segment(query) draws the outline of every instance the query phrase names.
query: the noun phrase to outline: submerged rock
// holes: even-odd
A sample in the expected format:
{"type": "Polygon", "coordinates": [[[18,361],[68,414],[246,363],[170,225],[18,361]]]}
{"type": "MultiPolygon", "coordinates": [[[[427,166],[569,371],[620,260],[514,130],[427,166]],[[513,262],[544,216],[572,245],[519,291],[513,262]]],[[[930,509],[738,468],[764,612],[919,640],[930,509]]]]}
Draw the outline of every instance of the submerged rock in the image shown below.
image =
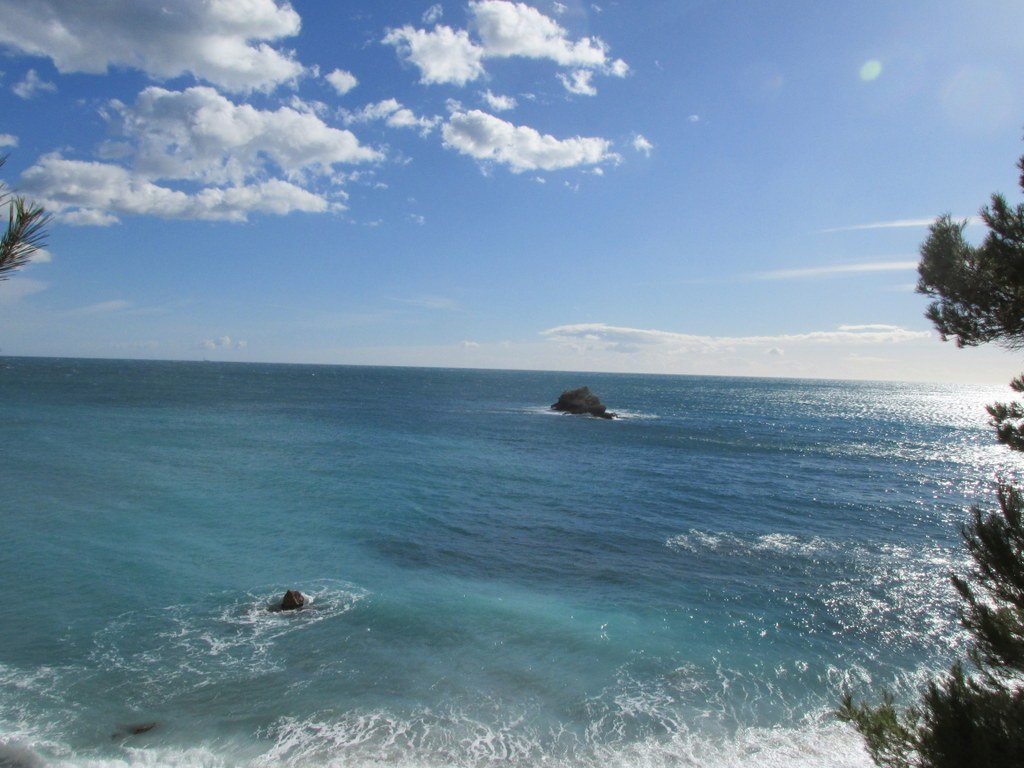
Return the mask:
{"type": "Polygon", "coordinates": [[[305,597],[301,592],[294,590],[288,590],[281,601],[280,610],[295,610],[303,607],[305,603],[305,597]]]}
{"type": "Polygon", "coordinates": [[[159,725],[156,721],[121,725],[118,730],[112,734],[112,738],[117,739],[121,739],[136,735],[142,734],[150,731],[154,729],[159,725]]]}
{"type": "Polygon", "coordinates": [[[599,398],[590,391],[588,387],[584,386],[579,388],[562,392],[557,402],[551,405],[551,409],[562,412],[573,414],[587,414],[597,417],[609,419],[615,418],[616,414],[607,410],[606,406],[602,403],[599,398]]]}

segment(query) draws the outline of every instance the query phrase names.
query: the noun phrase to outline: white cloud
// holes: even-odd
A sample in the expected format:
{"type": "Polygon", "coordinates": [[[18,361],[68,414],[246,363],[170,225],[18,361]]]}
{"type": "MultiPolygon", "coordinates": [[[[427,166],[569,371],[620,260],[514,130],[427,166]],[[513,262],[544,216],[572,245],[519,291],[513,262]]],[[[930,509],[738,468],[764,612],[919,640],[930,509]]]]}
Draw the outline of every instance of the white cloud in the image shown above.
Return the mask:
{"type": "Polygon", "coordinates": [[[229,350],[236,350],[243,349],[247,346],[247,342],[242,340],[235,341],[227,335],[202,341],[199,346],[203,349],[210,351],[229,350]]]}
{"type": "Polygon", "coordinates": [[[18,146],[19,140],[17,136],[10,134],[0,133],[0,147],[14,147],[18,146]]]}
{"type": "Polygon", "coordinates": [[[555,14],[558,15],[564,15],[568,9],[568,6],[560,2],[554,2],[552,7],[555,14]]]}
{"type": "Polygon", "coordinates": [[[445,146],[478,160],[495,162],[506,165],[515,173],[530,170],[553,170],[618,161],[618,156],[611,152],[611,143],[605,139],[576,137],[561,140],[549,135],[543,135],[531,127],[515,125],[478,110],[454,113],[442,130],[445,146]]]}
{"type": "Polygon", "coordinates": [[[648,348],[657,349],[659,353],[672,355],[707,354],[744,347],[764,347],[768,352],[784,345],[891,344],[932,338],[932,333],[906,330],[893,325],[847,325],[834,330],[770,336],[724,337],[692,335],[666,331],[612,326],[600,323],[562,325],[543,331],[542,336],[577,349],[632,353],[648,348]]]}
{"type": "Polygon", "coordinates": [[[525,3],[511,2],[504,0],[480,0],[469,5],[474,27],[481,39],[489,57],[508,57],[517,56],[540,59],[549,59],[563,66],[576,67],[604,67],[607,62],[607,46],[598,38],[585,37],[575,43],[568,40],[566,31],[556,22],[525,3]]]}
{"type": "Polygon", "coordinates": [[[503,95],[498,95],[493,93],[488,89],[480,94],[491,110],[496,111],[508,111],[516,108],[517,104],[516,99],[512,97],[503,95]]]}
{"type": "Polygon", "coordinates": [[[865,331],[880,332],[896,332],[900,330],[899,326],[895,326],[890,324],[865,324],[849,325],[839,325],[839,330],[845,332],[861,332],[865,331]]]}
{"type": "Polygon", "coordinates": [[[255,184],[224,187],[206,187],[192,194],[155,183],[120,166],[106,163],[72,160],[55,153],[44,156],[22,175],[23,187],[63,220],[78,224],[108,225],[115,222],[118,215],[149,215],[167,218],[184,218],[243,221],[251,211],[283,215],[294,211],[323,212],[338,206],[323,197],[283,180],[273,179],[255,184]]]}
{"type": "Polygon", "coordinates": [[[339,95],[345,95],[358,85],[358,80],[352,73],[339,69],[335,69],[324,77],[339,95]]]}
{"type": "Polygon", "coordinates": [[[105,211],[93,209],[75,209],[62,212],[60,216],[61,223],[77,226],[110,226],[119,222],[118,217],[105,211]]]}
{"type": "Polygon", "coordinates": [[[111,65],[138,69],[156,78],[170,78],[188,73],[232,91],[267,89],[297,77],[303,70],[289,52],[281,52],[267,43],[297,35],[301,20],[289,3],[278,0],[177,0],[171,5],[153,0],[137,0],[127,3],[97,3],[78,0],[0,0],[0,42],[27,54],[49,57],[60,72],[104,73],[111,65]]]}
{"type": "MultiPolygon", "coordinates": [[[[920,228],[929,227],[936,221],[936,217],[931,218],[903,219],[838,227],[820,230],[824,233],[830,233],[850,231],[899,228],[920,228]]],[[[967,222],[968,226],[982,225],[983,221],[980,216],[968,216],[957,220],[967,222]]]]}
{"type": "Polygon", "coordinates": [[[919,263],[915,260],[904,260],[887,262],[868,262],[832,265],[817,267],[770,271],[751,275],[751,279],[760,280],[778,280],[826,277],[831,275],[916,270],[919,263]]]}
{"type": "Polygon", "coordinates": [[[351,132],[331,127],[312,111],[302,111],[289,107],[261,111],[247,104],[235,104],[209,87],[199,86],[178,92],[152,86],[140,93],[134,106],[112,101],[108,115],[112,128],[120,135],[116,152],[106,153],[107,159],[119,159],[123,164],[66,159],[59,153],[45,155],[23,174],[22,187],[71,224],[103,225],[114,223],[119,215],[150,215],[179,218],[244,220],[249,212],[285,214],[293,211],[320,212],[344,208],[335,200],[345,194],[332,186],[338,183],[335,165],[364,163],[382,158],[378,151],[362,145],[351,132]],[[318,185],[328,187],[327,194],[314,188],[318,185]]]}
{"type": "Polygon", "coordinates": [[[195,87],[179,92],[151,86],[140,93],[134,105],[130,107],[117,102],[112,103],[112,121],[121,134],[134,144],[136,170],[155,178],[200,180],[213,183],[240,182],[266,169],[271,161],[287,176],[294,178],[300,171],[325,174],[337,163],[358,163],[381,159],[378,151],[362,146],[351,132],[330,127],[314,114],[285,107],[272,111],[258,110],[247,104],[236,104],[208,87],[195,87]]]}
{"type": "Polygon", "coordinates": [[[112,313],[121,311],[129,308],[133,305],[128,300],[115,299],[89,305],[72,310],[68,314],[75,316],[87,316],[112,313]]]}
{"type": "Polygon", "coordinates": [[[632,144],[633,147],[636,151],[640,152],[649,157],[654,148],[653,144],[641,134],[636,134],[633,139],[632,144]]]}
{"type": "Polygon", "coordinates": [[[606,68],[607,73],[613,76],[622,78],[627,76],[630,72],[629,66],[623,59],[616,59],[608,64],[606,68]]]}
{"type": "Polygon", "coordinates": [[[431,6],[423,13],[422,20],[424,24],[432,25],[439,21],[443,15],[443,9],[442,5],[438,3],[431,6]]]}
{"type": "Polygon", "coordinates": [[[438,117],[419,117],[395,99],[391,98],[370,104],[358,111],[345,113],[345,119],[347,123],[358,123],[376,121],[384,121],[387,126],[398,128],[417,128],[425,135],[434,129],[442,119],[438,117]]]}
{"type": "Polygon", "coordinates": [[[421,73],[420,82],[427,84],[449,83],[463,85],[480,77],[485,73],[482,65],[483,49],[470,41],[468,34],[465,30],[456,31],[446,26],[439,26],[430,32],[407,26],[389,30],[382,42],[394,46],[401,56],[419,68],[421,73]]]}
{"type": "Polygon", "coordinates": [[[592,96],[597,95],[597,91],[592,82],[594,71],[585,69],[573,70],[569,75],[559,73],[558,78],[569,92],[575,94],[592,96]]]}
{"type": "Polygon", "coordinates": [[[469,3],[470,29],[481,42],[474,42],[467,31],[439,25],[429,31],[417,29],[409,25],[389,30],[381,42],[395,47],[401,57],[413,64],[420,70],[422,84],[464,84],[484,77],[483,59],[519,57],[550,60],[560,66],[577,70],[561,79],[570,92],[591,95],[595,92],[590,79],[594,71],[618,77],[628,75],[629,67],[622,59],[609,60],[607,45],[597,37],[584,37],[573,42],[557,22],[527,4],[505,0],[478,0],[469,3]]]}
{"type": "Polygon", "coordinates": [[[0,304],[12,304],[20,300],[25,297],[45,290],[49,287],[47,283],[29,278],[17,277],[0,280],[0,304]]]}
{"type": "Polygon", "coordinates": [[[43,80],[34,69],[29,69],[22,81],[12,86],[12,91],[18,96],[23,99],[32,99],[37,93],[44,92],[56,92],[57,87],[54,83],[43,80]]]}

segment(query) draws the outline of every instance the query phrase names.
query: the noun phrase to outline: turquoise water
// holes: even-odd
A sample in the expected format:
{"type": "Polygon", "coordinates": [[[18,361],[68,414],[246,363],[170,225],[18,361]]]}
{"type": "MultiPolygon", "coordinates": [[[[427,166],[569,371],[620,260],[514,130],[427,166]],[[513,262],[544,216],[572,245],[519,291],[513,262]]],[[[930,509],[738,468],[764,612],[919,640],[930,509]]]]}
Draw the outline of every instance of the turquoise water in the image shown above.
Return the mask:
{"type": "Polygon", "coordinates": [[[0,520],[4,543],[0,566],[7,604],[0,630],[0,742],[53,765],[360,766],[613,766],[868,765],[856,736],[830,716],[840,692],[889,686],[907,695],[926,670],[943,667],[964,648],[947,573],[965,567],[956,529],[969,503],[991,504],[994,475],[1017,471],[1019,460],[994,444],[983,408],[1005,391],[982,387],[619,375],[0,358],[0,520]],[[614,421],[552,414],[547,407],[561,391],[584,383],[624,418],[614,421]],[[288,588],[301,589],[312,604],[297,614],[266,610],[288,588]],[[157,723],[150,732],[124,735],[139,723],[157,723]]]}

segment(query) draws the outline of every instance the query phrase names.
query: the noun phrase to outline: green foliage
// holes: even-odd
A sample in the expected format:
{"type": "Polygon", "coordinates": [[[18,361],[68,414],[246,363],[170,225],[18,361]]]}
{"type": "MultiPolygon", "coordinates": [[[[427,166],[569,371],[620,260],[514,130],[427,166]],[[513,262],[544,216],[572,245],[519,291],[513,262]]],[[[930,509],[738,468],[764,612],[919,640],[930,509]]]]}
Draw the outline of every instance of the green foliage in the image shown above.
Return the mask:
{"type": "Polygon", "coordinates": [[[882,704],[872,707],[863,702],[854,702],[851,694],[845,694],[837,714],[841,720],[853,723],[864,739],[869,755],[876,764],[888,768],[909,768],[913,765],[911,758],[916,748],[917,712],[913,710],[901,711],[896,708],[891,692],[884,692],[882,704]]]}
{"type": "MultiPolygon", "coordinates": [[[[46,244],[46,228],[51,218],[40,205],[26,201],[23,197],[12,195],[0,181],[0,208],[8,206],[8,226],[0,241],[0,281],[7,279],[13,271],[27,264],[35,252],[46,244]]],[[[6,162],[6,157],[0,157],[0,167],[6,162]]]]}
{"type": "Polygon", "coordinates": [[[1024,499],[1016,488],[1003,484],[999,488],[999,513],[983,514],[979,508],[973,509],[973,520],[963,530],[965,545],[974,562],[970,581],[954,576],[953,581],[965,604],[961,611],[961,622],[971,633],[974,639],[972,658],[978,668],[984,672],[990,687],[999,688],[1016,678],[1024,680],[1024,499]]]}
{"type": "MultiPolygon", "coordinates": [[[[997,403],[987,406],[987,410],[992,418],[991,423],[995,428],[998,441],[1017,451],[1024,451],[1024,408],[1017,402],[997,403]]],[[[1018,376],[1011,381],[1010,386],[1014,391],[1019,393],[1024,392],[1024,376],[1018,376]]]]}
{"type": "MultiPolygon", "coordinates": [[[[922,246],[917,291],[934,299],[925,312],[945,341],[954,337],[959,347],[995,342],[1013,349],[1024,347],[1024,204],[1011,207],[1003,196],[996,194],[980,214],[989,231],[980,247],[971,246],[962,236],[967,222],[953,220],[949,215],[942,216],[932,225],[929,236],[922,246]]],[[[1024,171],[1024,156],[1017,165],[1024,171]]],[[[1024,189],[1024,173],[1020,182],[1024,189]]]]}
{"type": "Polygon", "coordinates": [[[1012,767],[1024,764],[1024,697],[1020,691],[1007,688],[985,686],[967,675],[960,664],[953,667],[944,680],[929,682],[923,694],[921,708],[923,715],[916,739],[918,759],[915,765],[970,768],[1012,767]]]}
{"type": "Polygon", "coordinates": [[[856,726],[874,763],[885,768],[977,768],[1024,766],[1024,499],[1015,488],[1001,484],[999,491],[1000,510],[986,513],[975,507],[971,522],[963,527],[964,543],[975,564],[968,579],[951,577],[965,602],[960,619],[974,637],[970,655],[977,674],[970,676],[962,664],[955,664],[946,675],[928,682],[917,706],[900,711],[889,693],[884,693],[882,703],[872,706],[846,695],[836,715],[856,726]]]}
{"type": "MultiPolygon", "coordinates": [[[[887,692],[879,705],[858,704],[847,694],[837,714],[858,729],[875,764],[889,768],[978,768],[1024,766],[1024,497],[1018,489],[1002,482],[998,490],[999,510],[986,512],[974,507],[971,520],[962,528],[963,542],[974,563],[966,577],[950,577],[963,601],[959,618],[972,637],[970,652],[971,672],[958,662],[944,675],[927,683],[916,707],[900,710],[887,692]]],[[[918,291],[934,298],[926,313],[944,339],[955,338],[959,347],[995,342],[1012,349],[1024,349],[1024,205],[1012,207],[997,194],[981,213],[989,232],[980,247],[971,246],[962,235],[966,224],[942,215],[933,225],[921,251],[918,291]]],[[[1013,450],[1024,451],[1024,405],[1015,402],[990,404],[987,409],[999,441],[1013,450]]],[[[1010,382],[1014,392],[1024,393],[1023,375],[1010,382]]],[[[1024,190],[1024,156],[1018,164],[1024,190]]]]}

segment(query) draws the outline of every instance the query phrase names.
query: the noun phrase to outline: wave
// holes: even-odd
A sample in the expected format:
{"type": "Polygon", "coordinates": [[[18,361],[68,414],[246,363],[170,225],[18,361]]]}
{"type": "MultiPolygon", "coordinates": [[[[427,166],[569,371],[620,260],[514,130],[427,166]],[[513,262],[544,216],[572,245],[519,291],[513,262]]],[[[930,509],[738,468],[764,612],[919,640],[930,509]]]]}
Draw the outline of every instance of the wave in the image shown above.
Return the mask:
{"type": "Polygon", "coordinates": [[[128,701],[134,704],[152,706],[155,695],[180,696],[183,692],[235,680],[259,677],[282,669],[288,659],[275,651],[276,644],[285,636],[307,631],[319,623],[337,618],[350,611],[367,595],[365,591],[346,582],[321,580],[302,585],[308,603],[302,610],[285,612],[271,610],[279,602],[282,591],[279,587],[260,589],[241,594],[233,593],[205,596],[194,604],[177,605],[161,609],[142,609],[123,614],[97,634],[90,660],[95,667],[118,674],[127,691],[142,691],[147,701],[128,701]]]}
{"type": "Polygon", "coordinates": [[[924,653],[938,659],[951,659],[965,648],[969,636],[957,619],[957,596],[949,581],[950,572],[965,573],[968,559],[961,549],[937,544],[915,547],[890,542],[838,541],[821,536],[784,533],[746,533],[692,529],[667,539],[664,546],[680,554],[713,559],[713,567],[720,573],[743,573],[752,578],[770,579],[778,572],[801,575],[802,580],[774,582],[769,599],[782,606],[784,615],[807,631],[828,631],[848,639],[858,638],[866,644],[864,650],[872,656],[881,646],[892,651],[924,653]],[[804,614],[813,616],[820,607],[822,615],[811,624],[804,614]]]}
{"type": "MultiPolygon", "coordinates": [[[[609,409],[615,414],[617,418],[612,420],[626,421],[635,420],[657,420],[662,418],[659,414],[648,412],[625,409],[609,409]]],[[[553,410],[548,406],[532,406],[523,408],[521,412],[536,415],[540,415],[561,417],[572,415],[562,412],[553,410]]],[[[586,416],[586,418],[599,418],[595,417],[586,416]]]]}
{"type": "MultiPolygon", "coordinates": [[[[756,671],[686,663],[665,675],[645,676],[649,659],[639,656],[618,670],[617,682],[556,714],[535,699],[511,701],[481,694],[402,709],[398,701],[386,708],[333,706],[301,716],[284,712],[246,730],[235,721],[222,722],[223,735],[198,737],[190,726],[173,722],[131,741],[94,740],[87,748],[74,748],[54,733],[13,732],[0,724],[0,742],[8,742],[16,768],[50,765],[68,768],[132,768],[147,766],[223,768],[322,767],[495,768],[499,765],[523,768],[648,768],[765,766],[863,768],[871,765],[857,734],[830,714],[842,689],[862,690],[872,679],[864,669],[814,669],[799,661],[774,669],[756,671]],[[805,692],[820,675],[827,679],[826,689],[810,700],[805,692]]],[[[48,690],[51,676],[41,675],[31,684],[48,690]]]]}
{"type": "Polygon", "coordinates": [[[667,723],[665,731],[638,739],[595,738],[594,732],[524,727],[526,713],[502,723],[491,723],[454,711],[438,714],[426,710],[401,719],[382,713],[355,713],[331,720],[283,718],[264,734],[274,744],[251,765],[260,766],[336,765],[480,768],[501,764],[530,768],[543,765],[558,768],[636,768],[682,766],[721,768],[756,765],[801,768],[826,764],[843,768],[861,768],[872,765],[856,733],[824,712],[795,727],[741,727],[727,735],[712,735],[684,722],[667,723]]]}
{"type": "Polygon", "coordinates": [[[21,768],[60,766],[64,768],[129,768],[160,766],[171,768],[245,768],[344,766],[351,768],[391,766],[398,768],[493,768],[498,765],[526,768],[675,768],[682,765],[715,768],[763,767],[812,768],[825,764],[839,768],[867,768],[871,763],[856,732],[822,712],[793,727],[741,727],[726,736],[709,734],[684,722],[663,733],[631,741],[592,741],[590,737],[556,729],[545,732],[525,726],[522,717],[495,724],[454,711],[436,714],[425,710],[402,718],[382,712],[350,713],[335,717],[281,718],[247,744],[237,742],[183,746],[162,745],[122,748],[115,753],[77,755],[67,750],[33,750],[21,744],[0,745],[0,764],[21,768]]]}
{"type": "Polygon", "coordinates": [[[756,534],[742,534],[730,532],[717,532],[692,529],[687,533],[674,536],[666,540],[666,546],[672,549],[694,553],[703,552],[724,553],[739,557],[755,554],[767,553],[803,557],[811,557],[836,551],[838,544],[820,536],[804,537],[791,534],[778,533],[756,534]]]}

